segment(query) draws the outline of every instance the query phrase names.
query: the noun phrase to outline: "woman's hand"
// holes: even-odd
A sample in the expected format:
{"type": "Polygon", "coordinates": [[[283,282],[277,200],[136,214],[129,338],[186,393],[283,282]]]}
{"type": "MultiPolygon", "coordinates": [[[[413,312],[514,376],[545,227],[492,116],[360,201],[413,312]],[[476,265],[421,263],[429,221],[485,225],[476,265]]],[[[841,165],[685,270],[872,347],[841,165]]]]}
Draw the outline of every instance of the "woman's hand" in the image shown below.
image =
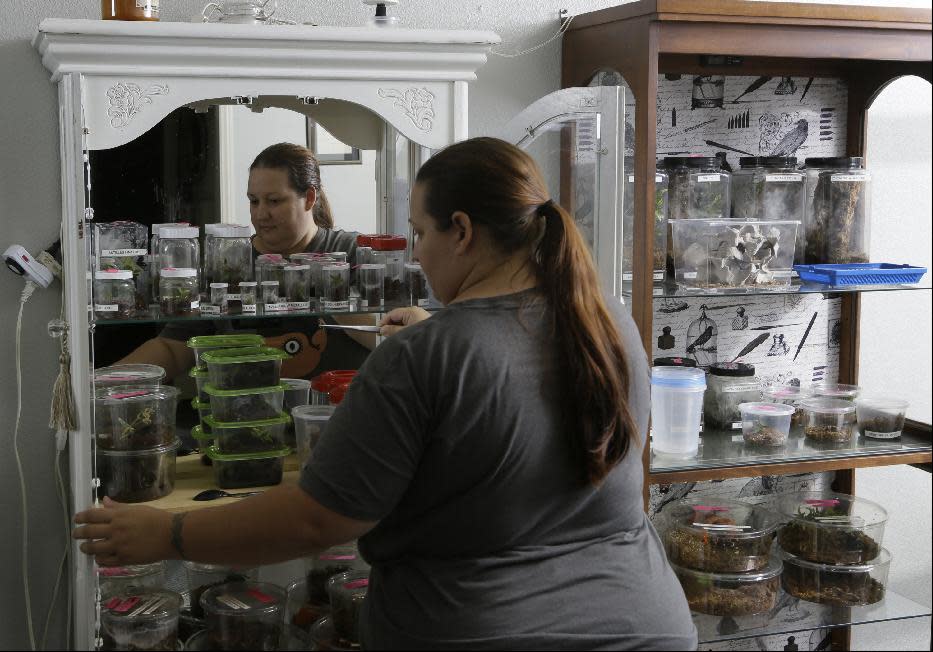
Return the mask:
{"type": "Polygon", "coordinates": [[[384,315],[380,323],[381,328],[380,334],[384,336],[391,336],[409,326],[427,319],[431,316],[429,312],[419,307],[409,307],[397,308],[384,315]]]}
{"type": "Polygon", "coordinates": [[[99,566],[110,566],[149,563],[175,557],[171,542],[171,513],[143,505],[124,505],[105,497],[102,506],[84,511],[75,516],[75,523],[80,525],[71,532],[74,539],[85,540],[80,547],[81,551],[94,557],[99,566]]]}

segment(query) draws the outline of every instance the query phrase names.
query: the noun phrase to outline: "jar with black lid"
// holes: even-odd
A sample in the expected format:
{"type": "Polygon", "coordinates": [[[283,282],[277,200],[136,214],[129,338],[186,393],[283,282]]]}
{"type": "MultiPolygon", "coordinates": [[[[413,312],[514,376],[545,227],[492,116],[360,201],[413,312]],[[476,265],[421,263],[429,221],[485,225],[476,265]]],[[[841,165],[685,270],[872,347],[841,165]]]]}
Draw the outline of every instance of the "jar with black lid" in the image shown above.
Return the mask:
{"type": "Polygon", "coordinates": [[[807,199],[804,224],[806,241],[804,263],[809,264],[838,264],[865,263],[869,261],[870,191],[871,175],[865,168],[863,157],[833,157],[829,158],[806,158],[805,165],[807,199]]]}
{"type": "Polygon", "coordinates": [[[704,397],[704,418],[706,426],[727,430],[742,430],[742,421],[740,404],[761,401],[760,381],[755,375],[755,365],[732,362],[718,362],[710,365],[708,369],[707,388],[704,397]]]}

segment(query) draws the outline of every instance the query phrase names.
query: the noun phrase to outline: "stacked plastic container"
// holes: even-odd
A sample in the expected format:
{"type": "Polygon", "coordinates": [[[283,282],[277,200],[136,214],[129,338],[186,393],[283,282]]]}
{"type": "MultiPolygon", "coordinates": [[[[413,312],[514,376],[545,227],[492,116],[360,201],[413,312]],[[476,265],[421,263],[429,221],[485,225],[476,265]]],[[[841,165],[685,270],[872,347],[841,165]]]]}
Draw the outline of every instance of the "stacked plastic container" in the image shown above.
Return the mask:
{"type": "Polygon", "coordinates": [[[888,551],[881,546],[887,517],[886,511],[878,504],[852,496],[827,492],[803,492],[784,496],[777,501],[777,508],[784,522],[777,536],[784,563],[782,582],[787,592],[802,600],[843,607],[873,604],[884,598],[891,557],[888,551]]]}
{"type": "Polygon", "coordinates": [[[281,350],[269,347],[253,346],[249,347],[214,349],[201,354],[200,359],[207,365],[208,383],[204,388],[210,400],[211,415],[204,418],[215,441],[206,454],[212,459],[216,485],[223,489],[273,485],[281,482],[285,457],[291,452],[285,441],[285,434],[290,418],[283,410],[286,385],[281,382],[281,362],[289,356],[281,350]]]}
{"type": "Polygon", "coordinates": [[[731,617],[766,614],[776,605],[780,589],[781,559],[771,551],[779,521],[769,510],[740,502],[711,498],[709,502],[681,501],[671,505],[664,511],[660,526],[665,547],[675,573],[683,586],[690,608],[696,612],[731,617]]]}

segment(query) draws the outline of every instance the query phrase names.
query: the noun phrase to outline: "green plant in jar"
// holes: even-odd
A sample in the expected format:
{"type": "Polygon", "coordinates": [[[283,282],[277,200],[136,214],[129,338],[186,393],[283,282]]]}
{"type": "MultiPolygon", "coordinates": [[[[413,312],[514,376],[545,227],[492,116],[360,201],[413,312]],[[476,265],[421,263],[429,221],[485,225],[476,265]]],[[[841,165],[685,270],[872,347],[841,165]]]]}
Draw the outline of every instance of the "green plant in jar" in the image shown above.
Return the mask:
{"type": "Polygon", "coordinates": [[[829,564],[855,564],[867,562],[877,557],[880,551],[880,545],[858,527],[860,520],[849,516],[845,506],[834,504],[835,501],[821,501],[817,504],[799,508],[795,518],[782,528],[778,536],[779,543],[784,550],[799,557],[812,561],[829,564]]]}

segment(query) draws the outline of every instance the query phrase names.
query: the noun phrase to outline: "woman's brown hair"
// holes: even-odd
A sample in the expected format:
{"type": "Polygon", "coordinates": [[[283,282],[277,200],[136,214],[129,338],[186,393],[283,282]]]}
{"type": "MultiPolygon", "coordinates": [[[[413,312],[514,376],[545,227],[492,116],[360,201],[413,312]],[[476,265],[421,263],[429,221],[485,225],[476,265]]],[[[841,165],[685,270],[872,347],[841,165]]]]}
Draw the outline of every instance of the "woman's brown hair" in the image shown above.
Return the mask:
{"type": "Polygon", "coordinates": [[[300,195],[304,195],[310,187],[315,189],[317,197],[312,213],[314,222],[318,227],[333,229],[334,223],[329,202],[321,186],[319,162],[312,151],[305,147],[295,144],[282,142],[269,146],[257,155],[249,169],[262,168],[283,169],[287,171],[290,187],[300,195]]]}
{"type": "Polygon", "coordinates": [[[533,266],[553,313],[556,346],[568,401],[565,413],[567,428],[578,434],[573,441],[583,463],[587,482],[597,486],[628,452],[638,433],[628,403],[629,378],[627,356],[617,327],[606,306],[591,255],[571,216],[551,199],[539,169],[530,156],[510,143],[492,138],[475,138],[449,146],[428,160],[419,171],[416,181],[425,185],[425,211],[434,218],[440,231],[449,229],[453,212],[464,211],[474,224],[482,225],[506,255],[524,248],[533,251],[533,266]]]}

